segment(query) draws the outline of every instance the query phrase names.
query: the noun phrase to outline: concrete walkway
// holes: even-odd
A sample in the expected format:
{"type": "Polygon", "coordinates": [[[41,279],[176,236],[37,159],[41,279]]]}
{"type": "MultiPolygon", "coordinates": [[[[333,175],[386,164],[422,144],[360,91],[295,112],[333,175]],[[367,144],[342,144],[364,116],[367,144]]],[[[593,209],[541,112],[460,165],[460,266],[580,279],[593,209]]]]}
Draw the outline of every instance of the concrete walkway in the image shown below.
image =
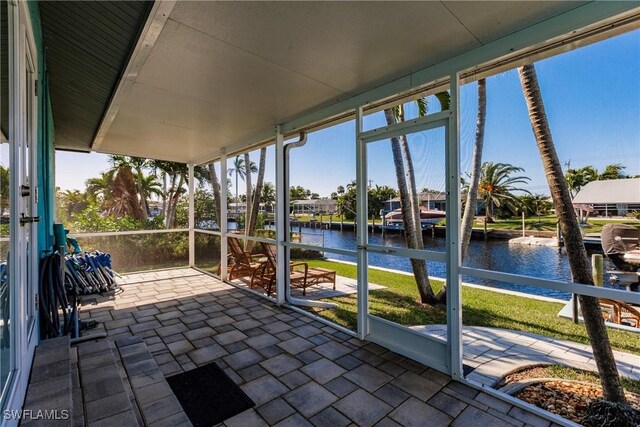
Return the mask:
{"type": "MultiPolygon", "coordinates": [[[[502,377],[509,373],[531,365],[538,365],[557,364],[592,371],[597,371],[591,346],[564,340],[551,338],[531,333],[494,328],[468,326],[463,328],[463,362],[466,366],[467,373],[466,378],[483,384],[493,388],[502,377]]],[[[620,374],[630,378],[640,380],[640,356],[623,352],[613,351],[620,374]]],[[[411,328],[425,334],[446,339],[446,325],[424,325],[411,328]]]]}

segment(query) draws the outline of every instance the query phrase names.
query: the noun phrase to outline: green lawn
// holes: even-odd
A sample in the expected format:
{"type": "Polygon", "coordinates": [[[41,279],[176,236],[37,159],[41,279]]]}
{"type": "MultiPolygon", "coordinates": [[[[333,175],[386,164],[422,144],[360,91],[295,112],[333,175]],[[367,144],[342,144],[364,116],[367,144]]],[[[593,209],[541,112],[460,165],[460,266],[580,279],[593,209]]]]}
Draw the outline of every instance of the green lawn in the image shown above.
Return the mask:
{"type": "MultiPolygon", "coordinates": [[[[570,320],[556,316],[564,304],[548,302],[525,297],[514,296],[482,289],[463,287],[463,324],[470,326],[485,326],[529,332],[551,337],[589,344],[584,325],[575,324],[570,320]]],[[[369,282],[388,287],[386,289],[370,291],[369,299],[371,314],[408,326],[446,323],[446,310],[444,306],[435,307],[419,304],[416,285],[412,276],[370,269],[369,274],[369,282]]],[[[332,298],[327,300],[338,305],[336,309],[313,309],[317,314],[355,331],[357,323],[357,302],[356,295],[332,298]]],[[[609,328],[609,334],[612,345],[615,349],[640,355],[640,333],[633,333],[609,328]]],[[[335,270],[338,275],[356,279],[356,266],[330,261],[308,260],[308,265],[335,270]]],[[[441,288],[443,282],[433,282],[436,291],[441,288]]]]}
{"type": "MultiPolygon", "coordinates": [[[[546,216],[525,218],[525,229],[535,231],[556,231],[557,217],[554,215],[548,215],[546,216]]],[[[602,230],[603,225],[610,223],[633,225],[640,228],[640,221],[631,219],[596,219],[590,218],[586,226],[582,227],[583,233],[596,233],[602,230]]],[[[522,230],[522,219],[519,217],[513,217],[508,219],[496,219],[494,223],[487,224],[487,229],[504,230],[522,230]]],[[[484,228],[484,223],[476,221],[473,228],[484,228]]]]}

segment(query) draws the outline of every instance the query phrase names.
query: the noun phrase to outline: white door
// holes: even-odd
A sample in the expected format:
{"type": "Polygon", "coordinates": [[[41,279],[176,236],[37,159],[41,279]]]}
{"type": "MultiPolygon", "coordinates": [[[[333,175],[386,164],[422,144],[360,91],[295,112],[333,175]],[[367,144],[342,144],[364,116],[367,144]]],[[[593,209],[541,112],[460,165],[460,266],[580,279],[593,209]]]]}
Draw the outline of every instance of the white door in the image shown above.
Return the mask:
{"type": "Polygon", "coordinates": [[[36,307],[36,297],[38,290],[38,259],[37,224],[38,218],[37,199],[38,195],[37,180],[37,83],[33,43],[30,34],[24,29],[24,61],[22,69],[24,81],[23,124],[23,136],[20,146],[20,230],[23,247],[21,253],[23,253],[21,270],[24,274],[23,286],[25,290],[24,311],[23,316],[26,327],[26,343],[28,347],[35,343],[36,307]]]}
{"type": "MultiPolygon", "coordinates": [[[[448,339],[448,324],[446,303],[433,307],[425,304],[424,315],[418,316],[407,307],[415,306],[420,284],[424,289],[431,288],[436,293],[441,289],[447,274],[447,247],[442,226],[435,229],[434,225],[446,219],[444,207],[448,197],[447,162],[448,111],[358,134],[359,158],[362,166],[357,185],[363,188],[385,183],[399,190],[400,183],[409,181],[398,176],[410,176],[408,170],[412,166],[415,182],[408,186],[408,191],[420,205],[421,231],[423,246],[409,245],[403,231],[405,227],[401,211],[385,211],[377,226],[363,227],[358,249],[363,267],[358,279],[365,282],[366,290],[360,298],[369,298],[363,305],[367,314],[362,321],[366,323],[364,337],[413,359],[450,374],[448,339]],[[382,289],[374,281],[381,274],[396,274],[397,286],[382,289]]],[[[361,198],[359,211],[365,210],[369,219],[380,212],[375,199],[368,190],[361,198]]],[[[359,220],[365,221],[365,216],[359,216],[359,220]]]]}
{"type": "MultiPolygon", "coordinates": [[[[37,61],[27,3],[14,3],[0,0],[0,220],[0,387],[2,391],[0,402],[2,409],[17,409],[21,407],[25,393],[34,349],[37,341],[36,302],[38,279],[37,231],[35,223],[37,212],[37,106],[36,97],[37,61]]],[[[10,420],[8,424],[15,424],[17,420],[10,420]]]]}

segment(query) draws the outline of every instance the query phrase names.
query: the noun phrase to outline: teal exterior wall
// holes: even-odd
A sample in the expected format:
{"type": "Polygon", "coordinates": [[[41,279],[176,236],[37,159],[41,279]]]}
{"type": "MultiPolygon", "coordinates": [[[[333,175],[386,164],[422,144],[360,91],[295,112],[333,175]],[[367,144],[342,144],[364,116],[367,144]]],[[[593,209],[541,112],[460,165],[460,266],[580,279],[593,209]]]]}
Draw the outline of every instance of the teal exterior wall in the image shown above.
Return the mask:
{"type": "Polygon", "coordinates": [[[38,253],[51,249],[53,245],[53,223],[55,219],[55,185],[54,164],[55,160],[54,141],[54,125],[48,85],[48,79],[43,42],[38,2],[30,0],[28,5],[33,28],[34,38],[37,52],[38,86],[38,149],[38,181],[39,197],[38,214],[40,218],[38,225],[38,253]]]}

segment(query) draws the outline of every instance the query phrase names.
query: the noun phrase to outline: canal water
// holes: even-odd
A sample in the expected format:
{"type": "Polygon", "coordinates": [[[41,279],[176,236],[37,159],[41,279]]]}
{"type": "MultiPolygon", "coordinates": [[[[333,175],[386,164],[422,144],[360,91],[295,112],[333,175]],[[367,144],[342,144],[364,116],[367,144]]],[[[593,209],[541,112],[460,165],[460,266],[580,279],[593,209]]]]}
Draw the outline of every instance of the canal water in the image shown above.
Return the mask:
{"type": "MultiPolygon", "coordinates": [[[[514,245],[505,240],[476,241],[472,239],[464,266],[554,280],[571,281],[571,275],[566,252],[555,247],[514,245]]],[[[351,231],[324,230],[301,228],[304,243],[323,245],[327,248],[333,248],[355,250],[357,246],[355,233],[351,231]]],[[[470,276],[463,276],[463,281],[471,283],[537,295],[551,297],[566,300],[570,299],[570,294],[548,289],[512,283],[494,281],[470,276]]],[[[369,253],[369,265],[404,271],[411,272],[410,259],[378,253],[369,253]]],[[[369,235],[369,243],[376,245],[394,247],[406,247],[403,236],[399,233],[387,233],[383,236],[377,232],[369,235]]],[[[425,249],[434,251],[445,252],[445,239],[431,236],[425,233],[424,238],[425,249]]],[[[446,274],[446,267],[445,263],[428,262],[428,271],[431,276],[444,278],[446,274]]],[[[325,257],[354,262],[354,258],[326,251],[325,257]]],[[[615,269],[612,263],[605,257],[605,271],[615,269]]],[[[609,283],[608,277],[605,277],[605,286],[617,287],[609,283]]]]}

